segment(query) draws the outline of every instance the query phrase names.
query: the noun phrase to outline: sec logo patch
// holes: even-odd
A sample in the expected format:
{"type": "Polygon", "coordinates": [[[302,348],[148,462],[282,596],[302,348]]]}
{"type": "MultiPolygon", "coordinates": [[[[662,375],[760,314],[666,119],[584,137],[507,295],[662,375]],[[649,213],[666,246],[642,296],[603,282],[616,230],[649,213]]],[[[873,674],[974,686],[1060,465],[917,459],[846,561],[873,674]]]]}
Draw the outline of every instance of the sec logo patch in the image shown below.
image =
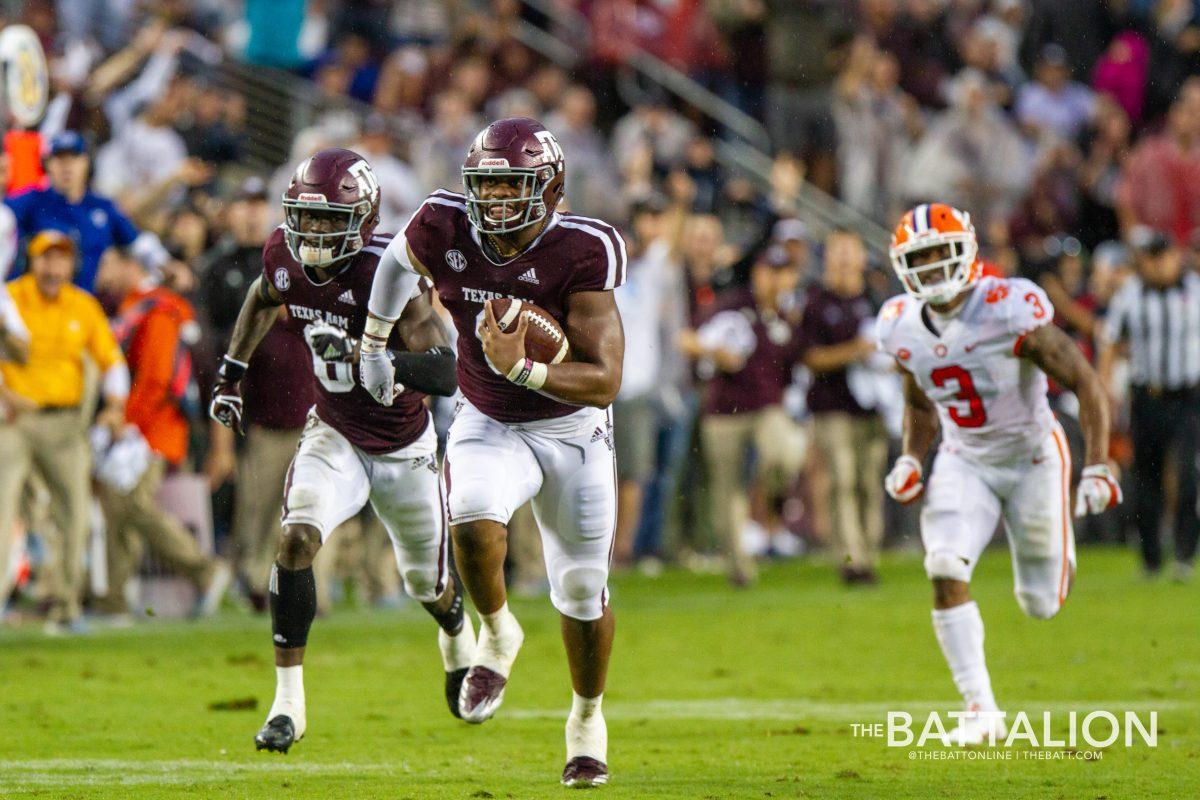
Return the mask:
{"type": "Polygon", "coordinates": [[[288,290],[290,286],[290,278],[286,268],[281,267],[276,270],[274,274],[274,282],[275,286],[279,291],[284,292],[288,290]]]}
{"type": "Polygon", "coordinates": [[[453,270],[457,272],[462,272],[467,267],[467,261],[465,256],[458,249],[453,249],[446,252],[445,259],[448,266],[453,270]]]}

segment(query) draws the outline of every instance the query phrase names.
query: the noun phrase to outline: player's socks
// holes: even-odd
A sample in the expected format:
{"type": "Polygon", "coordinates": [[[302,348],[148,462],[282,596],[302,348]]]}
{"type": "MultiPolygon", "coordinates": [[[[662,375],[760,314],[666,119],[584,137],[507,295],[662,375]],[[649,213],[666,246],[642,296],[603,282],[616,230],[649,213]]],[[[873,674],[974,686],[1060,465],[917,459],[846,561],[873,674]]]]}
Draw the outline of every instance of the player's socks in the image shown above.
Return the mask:
{"type": "Polygon", "coordinates": [[[984,654],[984,626],[977,604],[973,601],[947,609],[935,609],[932,613],[933,624],[938,641],[951,671],[954,682],[968,707],[974,707],[981,711],[995,711],[997,707],[991,685],[984,654]]]}
{"type": "Polygon", "coordinates": [[[463,720],[478,724],[490,718],[502,703],[504,691],[512,665],[523,642],[523,631],[506,603],[494,613],[480,614],[480,630],[470,669],[463,683],[459,703],[459,709],[463,720]]]}
{"type": "Polygon", "coordinates": [[[277,563],[271,569],[269,603],[272,620],[273,641],[276,646],[286,648],[306,647],[307,637],[316,613],[316,592],[314,575],[311,566],[300,570],[288,570],[277,563]]]}
{"type": "Polygon", "coordinates": [[[275,698],[264,725],[255,738],[256,748],[286,753],[293,743],[303,737],[306,729],[306,712],[302,664],[288,667],[276,667],[277,679],[275,698]]]}
{"type": "Polygon", "coordinates": [[[572,706],[566,725],[566,744],[568,760],[580,756],[589,756],[605,763],[607,755],[607,729],[601,707],[603,694],[593,698],[585,698],[574,692],[572,706]]]}
{"type": "Polygon", "coordinates": [[[607,730],[601,707],[603,695],[592,698],[585,698],[573,692],[573,703],[565,728],[566,737],[567,763],[563,773],[562,782],[565,786],[578,787],[593,786],[607,783],[608,778],[607,759],[607,730]]]}

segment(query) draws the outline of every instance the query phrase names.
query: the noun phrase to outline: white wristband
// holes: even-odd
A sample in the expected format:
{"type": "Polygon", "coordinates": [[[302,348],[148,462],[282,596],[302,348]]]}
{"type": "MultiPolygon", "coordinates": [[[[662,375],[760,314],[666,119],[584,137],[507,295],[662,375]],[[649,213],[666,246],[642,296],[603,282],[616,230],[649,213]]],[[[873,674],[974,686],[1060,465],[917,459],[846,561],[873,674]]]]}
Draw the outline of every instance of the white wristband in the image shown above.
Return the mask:
{"type": "Polygon", "coordinates": [[[545,363],[537,362],[528,357],[514,364],[507,375],[507,379],[516,384],[532,390],[540,390],[545,383],[548,373],[548,367],[545,363]]]}
{"type": "Polygon", "coordinates": [[[389,321],[368,315],[365,325],[360,347],[361,352],[372,353],[384,352],[394,325],[394,321],[389,321]]]}

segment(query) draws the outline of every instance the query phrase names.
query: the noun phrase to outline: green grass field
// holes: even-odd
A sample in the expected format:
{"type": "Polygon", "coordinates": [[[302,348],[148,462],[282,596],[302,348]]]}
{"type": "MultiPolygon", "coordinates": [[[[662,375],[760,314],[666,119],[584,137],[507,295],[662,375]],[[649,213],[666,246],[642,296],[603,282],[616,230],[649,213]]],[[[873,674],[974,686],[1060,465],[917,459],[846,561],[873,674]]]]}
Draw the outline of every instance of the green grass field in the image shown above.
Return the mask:
{"type": "MultiPolygon", "coordinates": [[[[1007,553],[993,550],[977,572],[975,591],[987,624],[987,650],[997,696],[1008,712],[1120,710],[1160,711],[1158,748],[1110,746],[1098,761],[920,761],[880,740],[853,737],[851,722],[884,722],[886,710],[952,710],[958,701],[930,628],[927,585],[916,557],[899,555],[885,564],[883,585],[875,590],[844,592],[823,565],[808,563],[771,567],[755,591],[733,593],[720,578],[670,574],[655,580],[630,575],[613,581],[618,636],[606,700],[613,782],[602,792],[615,798],[1194,798],[1200,795],[1200,591],[1197,586],[1141,583],[1131,553],[1083,549],[1076,589],[1064,613],[1048,623],[1026,619],[1013,601],[1007,553]]],[[[0,632],[0,797],[87,798],[561,798],[562,724],[570,696],[556,618],[547,600],[514,603],[527,635],[502,710],[490,723],[472,728],[446,713],[432,625],[418,610],[343,613],[314,626],[306,669],[309,733],[287,757],[254,752],[252,741],[273,692],[268,621],[234,613],[204,624],[160,623],[73,640],[45,640],[32,631],[0,632]],[[212,704],[258,699],[255,710],[212,710],[212,704]]]]}

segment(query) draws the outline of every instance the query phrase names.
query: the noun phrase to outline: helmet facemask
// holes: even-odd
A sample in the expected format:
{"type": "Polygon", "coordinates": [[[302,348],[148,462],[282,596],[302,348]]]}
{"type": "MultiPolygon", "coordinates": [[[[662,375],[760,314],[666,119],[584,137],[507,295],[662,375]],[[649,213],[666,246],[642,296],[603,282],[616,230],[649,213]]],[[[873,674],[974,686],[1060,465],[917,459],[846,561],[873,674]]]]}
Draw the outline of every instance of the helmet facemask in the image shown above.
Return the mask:
{"type": "Polygon", "coordinates": [[[467,215],[472,225],[481,232],[501,235],[514,233],[539,223],[547,216],[545,193],[558,173],[551,165],[534,168],[512,168],[506,163],[502,166],[463,167],[462,173],[467,202],[467,215]],[[485,199],[482,195],[484,179],[488,178],[515,179],[520,193],[514,197],[485,199]]]}
{"type": "Polygon", "coordinates": [[[972,283],[976,277],[975,265],[979,247],[972,232],[963,231],[942,233],[922,237],[891,248],[890,255],[893,268],[908,294],[914,298],[938,305],[950,302],[972,283]],[[912,256],[935,248],[944,248],[946,252],[942,257],[919,265],[912,265],[912,256]]]}
{"type": "Polygon", "coordinates": [[[354,204],[331,203],[323,200],[307,199],[302,195],[299,199],[283,198],[285,242],[292,256],[305,267],[326,268],[353,256],[363,247],[362,229],[372,212],[372,205],[367,199],[354,204]],[[340,228],[325,232],[307,232],[302,229],[302,221],[308,213],[323,218],[328,217],[344,219],[344,223],[340,228]]]}

